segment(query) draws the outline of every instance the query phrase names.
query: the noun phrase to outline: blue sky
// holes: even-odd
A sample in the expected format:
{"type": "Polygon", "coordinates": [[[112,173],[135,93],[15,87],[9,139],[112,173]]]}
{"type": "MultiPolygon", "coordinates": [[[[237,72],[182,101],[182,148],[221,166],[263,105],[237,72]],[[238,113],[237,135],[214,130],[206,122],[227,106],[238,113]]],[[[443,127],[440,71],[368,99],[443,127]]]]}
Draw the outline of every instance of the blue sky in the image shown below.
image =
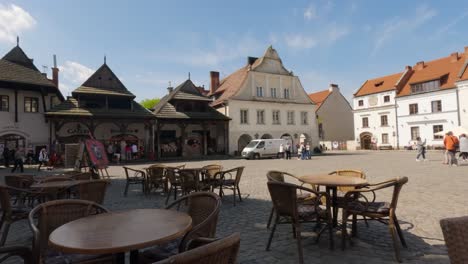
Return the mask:
{"type": "Polygon", "coordinates": [[[286,67],[300,77],[302,84],[308,93],[326,89],[329,83],[337,83],[347,98],[367,79],[402,71],[406,65],[413,65],[418,61],[435,59],[463,49],[468,43],[468,3],[464,1],[340,1],[336,0],[296,1],[202,1],[58,1],[0,1],[0,54],[4,54],[16,44],[16,35],[20,35],[20,45],[34,61],[39,70],[44,65],[52,67],[52,54],[57,54],[60,69],[61,89],[66,96],[103,63],[103,56],[107,55],[107,63],[138,99],[164,96],[169,80],[175,85],[185,80],[190,72],[192,80],[199,85],[209,86],[209,70],[218,70],[223,78],[245,64],[247,56],[261,56],[270,44],[277,50],[286,67]]]}

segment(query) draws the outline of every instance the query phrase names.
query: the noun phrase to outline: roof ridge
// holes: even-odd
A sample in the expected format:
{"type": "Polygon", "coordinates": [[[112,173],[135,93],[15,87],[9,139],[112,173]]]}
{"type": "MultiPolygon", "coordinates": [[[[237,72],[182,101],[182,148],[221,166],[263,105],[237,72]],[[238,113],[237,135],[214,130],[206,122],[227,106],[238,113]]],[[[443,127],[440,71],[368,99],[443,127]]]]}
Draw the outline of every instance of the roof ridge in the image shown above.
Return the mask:
{"type": "Polygon", "coordinates": [[[4,55],[2,59],[19,65],[39,72],[39,71],[36,67],[32,61],[23,50],[18,46],[13,47],[9,52],[4,55]]]}

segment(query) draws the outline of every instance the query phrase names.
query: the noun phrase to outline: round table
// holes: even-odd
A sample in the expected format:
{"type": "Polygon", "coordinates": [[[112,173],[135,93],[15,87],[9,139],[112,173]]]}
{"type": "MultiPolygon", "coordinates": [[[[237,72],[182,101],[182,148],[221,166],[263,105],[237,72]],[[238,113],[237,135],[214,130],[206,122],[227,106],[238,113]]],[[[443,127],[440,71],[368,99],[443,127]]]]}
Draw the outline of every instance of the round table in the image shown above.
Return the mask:
{"type": "Polygon", "coordinates": [[[49,245],[59,251],[67,253],[86,254],[115,254],[120,253],[120,260],[126,251],[131,251],[130,263],[138,263],[138,250],[147,247],[163,244],[183,236],[192,226],[192,219],[188,214],[181,212],[171,210],[157,209],[133,209],[96,215],[78,219],[63,225],[52,232],[49,237],[49,245]]]}
{"type": "Polygon", "coordinates": [[[305,175],[298,178],[303,182],[314,185],[322,186],[326,187],[328,193],[332,192],[332,203],[333,211],[332,209],[333,215],[333,226],[336,227],[338,222],[337,217],[338,217],[337,198],[337,187],[362,187],[367,185],[368,181],[365,179],[357,177],[342,176],[338,175],[320,174],[313,175],[305,175]]]}
{"type": "Polygon", "coordinates": [[[72,186],[78,184],[91,181],[92,180],[65,180],[63,181],[59,181],[43,182],[35,183],[30,186],[30,188],[37,189],[56,189],[67,188],[72,186]]]}

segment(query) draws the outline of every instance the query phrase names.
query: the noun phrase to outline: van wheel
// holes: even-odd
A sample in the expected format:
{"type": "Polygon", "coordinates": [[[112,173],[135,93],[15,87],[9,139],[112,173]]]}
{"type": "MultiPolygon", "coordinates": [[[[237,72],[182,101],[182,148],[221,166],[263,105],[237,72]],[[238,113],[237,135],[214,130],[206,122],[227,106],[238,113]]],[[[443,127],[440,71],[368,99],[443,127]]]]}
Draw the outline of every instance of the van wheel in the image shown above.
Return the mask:
{"type": "Polygon", "coordinates": [[[254,155],[254,159],[260,159],[260,155],[257,153],[255,154],[254,155]]]}

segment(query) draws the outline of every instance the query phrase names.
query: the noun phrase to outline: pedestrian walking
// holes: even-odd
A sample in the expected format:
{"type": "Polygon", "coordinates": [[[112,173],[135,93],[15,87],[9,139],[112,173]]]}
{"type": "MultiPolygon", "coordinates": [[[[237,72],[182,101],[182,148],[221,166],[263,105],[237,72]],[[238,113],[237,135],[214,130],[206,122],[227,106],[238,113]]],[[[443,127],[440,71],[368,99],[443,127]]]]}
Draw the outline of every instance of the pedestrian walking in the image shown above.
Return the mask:
{"type": "Polygon", "coordinates": [[[136,159],[138,155],[138,148],[136,144],[134,142],[131,146],[132,156],[133,159],[136,159]]]}
{"type": "Polygon", "coordinates": [[[9,167],[10,155],[10,151],[8,147],[9,146],[5,146],[2,154],[4,159],[4,164],[5,168],[8,168],[9,167]]]}
{"type": "Polygon", "coordinates": [[[113,160],[114,154],[114,146],[112,142],[108,145],[107,149],[107,153],[109,162],[113,160]]]}
{"type": "Polygon", "coordinates": [[[310,145],[308,142],[306,145],[306,157],[307,159],[311,159],[311,154],[310,145]]]}
{"type": "Polygon", "coordinates": [[[286,144],[285,150],[286,154],[286,159],[289,160],[291,159],[291,146],[289,142],[286,144]]]}
{"type": "Polygon", "coordinates": [[[40,151],[38,159],[39,162],[38,171],[40,171],[42,165],[47,166],[47,165],[49,161],[49,156],[46,149],[44,148],[43,147],[40,151]]]}
{"type": "Polygon", "coordinates": [[[127,144],[125,147],[125,159],[127,160],[131,160],[132,158],[132,149],[130,145],[131,144],[127,144]]]}
{"type": "Polygon", "coordinates": [[[468,159],[468,139],[466,136],[466,134],[461,134],[459,138],[459,148],[460,152],[459,157],[461,157],[463,161],[467,161],[468,159]]]}
{"type": "Polygon", "coordinates": [[[420,137],[417,137],[416,145],[417,149],[417,154],[416,161],[418,162],[420,161],[420,157],[422,157],[423,160],[426,161],[426,156],[425,158],[426,150],[426,146],[425,148],[426,140],[425,138],[424,142],[423,142],[420,137]]]}
{"type": "Polygon", "coordinates": [[[458,147],[459,145],[459,141],[457,137],[452,135],[454,134],[451,131],[447,133],[447,135],[444,140],[444,145],[445,145],[448,157],[448,165],[454,166],[458,166],[458,163],[455,155],[458,147]]]}
{"type": "Polygon", "coordinates": [[[282,144],[280,144],[278,153],[277,154],[277,158],[283,159],[284,157],[284,145],[282,144]]]}
{"type": "Polygon", "coordinates": [[[24,171],[24,162],[25,156],[24,151],[21,147],[14,152],[14,166],[11,172],[15,172],[18,167],[19,167],[21,173],[25,172],[24,171]]]}

